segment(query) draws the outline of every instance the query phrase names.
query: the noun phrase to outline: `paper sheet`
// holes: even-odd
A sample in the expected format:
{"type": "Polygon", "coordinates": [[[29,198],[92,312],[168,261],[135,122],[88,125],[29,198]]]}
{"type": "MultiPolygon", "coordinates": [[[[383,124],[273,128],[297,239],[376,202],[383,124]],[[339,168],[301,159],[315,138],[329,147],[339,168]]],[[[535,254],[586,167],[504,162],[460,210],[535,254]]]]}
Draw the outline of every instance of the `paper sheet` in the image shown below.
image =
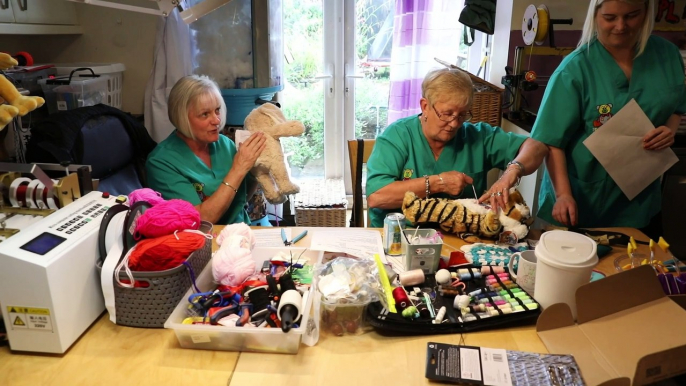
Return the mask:
{"type": "Polygon", "coordinates": [[[236,130],[234,135],[236,147],[239,148],[241,143],[248,139],[252,134],[250,131],[246,130],[236,130]]]}
{"type": "MultiPolygon", "coordinates": [[[[263,229],[253,230],[253,234],[256,240],[256,247],[280,247],[284,245],[281,236],[281,228],[275,228],[271,229],[263,229]]],[[[292,229],[288,228],[283,228],[286,236],[288,240],[291,240],[291,233],[292,229]]]]}
{"type": "Polygon", "coordinates": [[[379,254],[383,263],[386,263],[380,231],[374,230],[353,230],[347,227],[344,231],[334,229],[330,230],[317,230],[312,233],[311,245],[310,248],[314,250],[320,250],[332,252],[342,252],[356,257],[373,259],[375,254],[379,254]]]}
{"type": "Polygon", "coordinates": [[[633,98],[616,114],[585,140],[584,144],[607,171],[630,201],[679,160],[672,150],[668,148],[660,151],[648,150],[643,149],[642,137],[655,127],[633,98]]]}

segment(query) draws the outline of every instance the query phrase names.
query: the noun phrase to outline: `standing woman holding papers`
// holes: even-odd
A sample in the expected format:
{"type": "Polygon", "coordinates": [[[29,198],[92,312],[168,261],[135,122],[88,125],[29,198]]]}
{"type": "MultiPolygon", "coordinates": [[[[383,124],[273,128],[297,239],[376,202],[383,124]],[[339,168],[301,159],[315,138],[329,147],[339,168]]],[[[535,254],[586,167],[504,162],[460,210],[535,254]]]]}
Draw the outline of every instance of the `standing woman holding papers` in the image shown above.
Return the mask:
{"type": "Polygon", "coordinates": [[[547,169],[539,196],[539,217],[551,223],[583,227],[659,227],[659,214],[661,206],[660,179],[656,180],[630,201],[603,167],[582,142],[592,134],[634,98],[654,126],[641,140],[643,150],[660,151],[672,145],[681,114],[686,113],[686,92],[683,61],[677,47],[663,38],[651,35],[654,24],[654,0],[591,0],[578,48],[564,59],[551,77],[532,131],[532,137],[548,145],[547,169]]]}

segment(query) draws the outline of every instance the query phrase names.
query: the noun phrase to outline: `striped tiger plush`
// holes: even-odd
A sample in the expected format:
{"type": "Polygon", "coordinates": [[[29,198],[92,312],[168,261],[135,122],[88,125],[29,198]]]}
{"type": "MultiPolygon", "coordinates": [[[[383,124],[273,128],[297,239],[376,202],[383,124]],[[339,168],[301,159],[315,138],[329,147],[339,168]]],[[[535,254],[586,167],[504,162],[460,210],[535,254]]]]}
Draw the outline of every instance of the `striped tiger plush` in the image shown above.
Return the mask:
{"type": "Polygon", "coordinates": [[[513,189],[510,193],[507,207],[497,213],[484,206],[477,203],[475,199],[447,199],[437,198],[421,199],[412,192],[406,192],[401,209],[408,220],[414,224],[438,223],[442,230],[456,234],[471,233],[478,236],[490,238],[496,237],[503,231],[512,231],[520,240],[528,234],[528,226],[527,221],[530,215],[529,209],[524,202],[523,198],[517,190],[513,189]]]}

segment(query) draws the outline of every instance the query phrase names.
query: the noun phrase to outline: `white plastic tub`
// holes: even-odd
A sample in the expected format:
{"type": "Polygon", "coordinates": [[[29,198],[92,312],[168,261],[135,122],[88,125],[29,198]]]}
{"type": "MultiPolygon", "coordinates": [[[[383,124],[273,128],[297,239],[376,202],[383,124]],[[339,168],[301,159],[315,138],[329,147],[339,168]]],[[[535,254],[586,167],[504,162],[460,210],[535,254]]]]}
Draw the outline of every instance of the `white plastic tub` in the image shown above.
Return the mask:
{"type": "MultiPolygon", "coordinates": [[[[208,325],[195,325],[181,324],[187,316],[188,298],[195,290],[189,290],[164,324],[165,328],[174,330],[180,345],[184,348],[229,351],[244,351],[278,353],[294,354],[298,352],[303,336],[306,332],[316,288],[310,287],[303,312],[303,318],[298,328],[291,329],[287,334],[278,328],[231,327],[208,325]]],[[[302,248],[255,248],[252,253],[256,268],[260,269],[264,261],[276,255],[281,251],[288,250],[293,252],[294,257],[298,256],[305,250],[302,248]]],[[[217,288],[213,282],[211,261],[195,281],[201,291],[208,291],[217,288]]],[[[313,265],[321,261],[323,253],[319,251],[306,250],[302,256],[308,258],[313,265]]]]}

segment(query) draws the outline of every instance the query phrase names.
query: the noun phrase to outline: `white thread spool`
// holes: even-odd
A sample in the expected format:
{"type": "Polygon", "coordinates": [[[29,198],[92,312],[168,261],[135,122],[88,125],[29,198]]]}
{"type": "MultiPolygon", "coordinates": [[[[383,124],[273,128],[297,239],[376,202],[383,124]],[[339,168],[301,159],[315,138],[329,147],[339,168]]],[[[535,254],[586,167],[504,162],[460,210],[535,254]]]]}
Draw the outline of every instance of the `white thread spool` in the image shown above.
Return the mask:
{"type": "Polygon", "coordinates": [[[399,274],[399,280],[402,286],[411,286],[420,284],[425,281],[425,277],[424,272],[420,269],[414,269],[416,270],[407,271],[399,274]]]}
{"type": "Polygon", "coordinates": [[[41,182],[39,180],[39,182],[35,189],[35,202],[36,204],[39,209],[43,209],[47,208],[47,204],[44,199],[45,189],[45,185],[41,182]]]}
{"type": "MultiPolygon", "coordinates": [[[[48,208],[53,209],[59,209],[58,205],[57,204],[58,200],[55,200],[59,197],[55,194],[55,189],[53,185],[53,189],[48,190],[47,198],[47,202],[48,208]]],[[[56,184],[60,181],[53,179],[53,183],[56,184]]]]}

